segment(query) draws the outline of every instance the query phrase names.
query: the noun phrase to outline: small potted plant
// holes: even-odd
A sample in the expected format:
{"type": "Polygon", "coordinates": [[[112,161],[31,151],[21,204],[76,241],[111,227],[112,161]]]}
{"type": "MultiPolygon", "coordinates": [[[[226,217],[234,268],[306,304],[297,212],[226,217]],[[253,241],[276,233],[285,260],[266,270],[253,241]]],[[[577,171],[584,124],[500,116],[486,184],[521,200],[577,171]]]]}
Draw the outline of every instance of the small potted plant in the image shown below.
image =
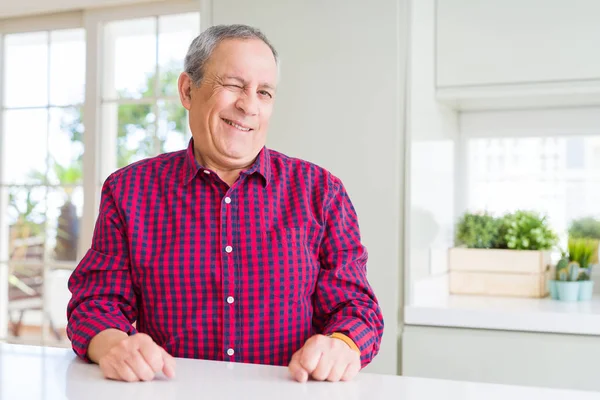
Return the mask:
{"type": "Polygon", "coordinates": [[[551,298],[563,301],[584,301],[591,300],[593,292],[594,283],[591,279],[591,260],[597,245],[596,241],[589,239],[569,239],[568,248],[568,253],[563,252],[561,258],[556,267],[555,279],[551,281],[549,286],[551,298]]]}
{"type": "Polygon", "coordinates": [[[556,267],[556,273],[555,280],[551,285],[551,296],[561,301],[572,302],[579,300],[580,284],[578,280],[579,278],[579,266],[577,262],[571,262],[568,257],[563,257],[558,263],[556,267]]]}
{"type": "Polygon", "coordinates": [[[580,282],[580,292],[579,294],[580,300],[590,300],[592,296],[594,283],[591,279],[592,259],[597,251],[598,243],[595,239],[569,239],[568,248],[569,246],[569,258],[570,262],[578,263],[579,271],[578,281],[580,282]]]}

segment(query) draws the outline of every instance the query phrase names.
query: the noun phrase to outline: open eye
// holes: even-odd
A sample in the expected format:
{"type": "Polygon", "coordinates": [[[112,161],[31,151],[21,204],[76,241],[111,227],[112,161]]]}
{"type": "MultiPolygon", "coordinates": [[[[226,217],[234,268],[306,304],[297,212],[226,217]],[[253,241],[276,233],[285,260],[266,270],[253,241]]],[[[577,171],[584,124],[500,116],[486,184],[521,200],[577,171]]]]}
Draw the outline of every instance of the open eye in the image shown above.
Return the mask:
{"type": "Polygon", "coordinates": [[[262,90],[258,92],[259,94],[263,96],[268,96],[266,97],[271,98],[273,97],[270,92],[269,92],[265,90],[262,90]]]}

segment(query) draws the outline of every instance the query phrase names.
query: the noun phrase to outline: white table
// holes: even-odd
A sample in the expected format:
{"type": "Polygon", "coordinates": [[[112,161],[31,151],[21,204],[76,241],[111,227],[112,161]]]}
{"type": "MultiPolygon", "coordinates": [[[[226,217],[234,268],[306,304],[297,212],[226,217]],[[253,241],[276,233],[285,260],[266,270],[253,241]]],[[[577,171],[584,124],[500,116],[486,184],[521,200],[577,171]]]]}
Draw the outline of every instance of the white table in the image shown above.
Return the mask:
{"type": "Polygon", "coordinates": [[[199,360],[177,359],[177,377],[170,381],[162,376],[151,382],[128,383],[105,380],[96,365],[87,364],[75,358],[71,350],[63,349],[0,344],[0,400],[38,399],[84,399],[89,400],[146,399],[275,399],[348,400],[369,399],[436,400],[440,399],[531,400],[583,400],[600,398],[600,393],[559,390],[413,378],[362,373],[353,382],[331,383],[310,381],[304,384],[297,383],[288,378],[287,368],[199,360]]]}

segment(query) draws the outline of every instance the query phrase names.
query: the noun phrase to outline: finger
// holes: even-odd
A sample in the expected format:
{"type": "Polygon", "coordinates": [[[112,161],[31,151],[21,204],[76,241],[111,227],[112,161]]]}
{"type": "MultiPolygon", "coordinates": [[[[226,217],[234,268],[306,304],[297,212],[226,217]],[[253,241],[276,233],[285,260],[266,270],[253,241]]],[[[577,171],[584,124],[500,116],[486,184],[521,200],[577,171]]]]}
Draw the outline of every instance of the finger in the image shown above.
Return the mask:
{"type": "Polygon", "coordinates": [[[159,372],[163,369],[164,365],[163,349],[154,342],[153,341],[145,342],[140,343],[139,353],[140,352],[145,361],[150,367],[155,374],[159,372]]]}
{"type": "Polygon", "coordinates": [[[116,370],[112,364],[105,359],[107,358],[102,358],[99,363],[99,366],[104,377],[108,379],[117,380],[121,380],[119,373],[116,370]]]}
{"type": "Polygon", "coordinates": [[[341,380],[344,381],[349,381],[351,380],[357,375],[361,368],[361,364],[360,361],[354,361],[347,366],[346,370],[342,376],[341,380]]]}
{"type": "Polygon", "coordinates": [[[129,365],[124,362],[118,362],[113,366],[117,374],[117,380],[122,380],[128,382],[134,382],[139,381],[138,377],[130,367],[129,365]]]}
{"type": "Polygon", "coordinates": [[[145,381],[149,381],[153,379],[155,375],[155,373],[139,351],[132,351],[128,356],[124,358],[124,362],[135,374],[140,380],[145,381]]]}
{"type": "Polygon", "coordinates": [[[333,364],[330,371],[328,376],[327,376],[326,380],[330,382],[336,382],[340,381],[346,370],[349,365],[348,361],[338,360],[333,363],[333,364]]]}
{"type": "Polygon", "coordinates": [[[162,370],[165,376],[169,378],[174,378],[175,376],[175,371],[176,363],[174,358],[167,352],[164,349],[160,348],[161,350],[163,362],[163,368],[162,370]]]}
{"type": "Polygon", "coordinates": [[[316,369],[323,353],[320,347],[313,345],[307,342],[303,348],[302,353],[299,357],[299,362],[301,366],[304,370],[310,374],[316,369]]]}
{"type": "Polygon", "coordinates": [[[298,350],[292,357],[292,358],[288,367],[291,375],[295,380],[302,383],[308,381],[308,373],[301,365],[299,361],[300,357],[302,353],[302,349],[298,350]]]}
{"type": "Polygon", "coordinates": [[[332,357],[331,353],[323,353],[318,362],[318,364],[311,374],[312,378],[318,381],[322,381],[326,380],[335,364],[336,360],[332,357]]]}

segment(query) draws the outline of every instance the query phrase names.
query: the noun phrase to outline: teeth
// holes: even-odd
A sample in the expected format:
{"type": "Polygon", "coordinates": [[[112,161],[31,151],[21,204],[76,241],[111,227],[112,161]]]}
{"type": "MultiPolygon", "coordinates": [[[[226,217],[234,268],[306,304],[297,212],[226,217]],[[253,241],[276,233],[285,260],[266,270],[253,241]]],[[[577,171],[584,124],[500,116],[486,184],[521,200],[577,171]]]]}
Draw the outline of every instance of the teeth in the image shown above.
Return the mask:
{"type": "Polygon", "coordinates": [[[232,122],[233,121],[226,120],[224,119],[225,122],[234,127],[238,129],[246,132],[250,130],[250,128],[245,128],[232,122]]]}

